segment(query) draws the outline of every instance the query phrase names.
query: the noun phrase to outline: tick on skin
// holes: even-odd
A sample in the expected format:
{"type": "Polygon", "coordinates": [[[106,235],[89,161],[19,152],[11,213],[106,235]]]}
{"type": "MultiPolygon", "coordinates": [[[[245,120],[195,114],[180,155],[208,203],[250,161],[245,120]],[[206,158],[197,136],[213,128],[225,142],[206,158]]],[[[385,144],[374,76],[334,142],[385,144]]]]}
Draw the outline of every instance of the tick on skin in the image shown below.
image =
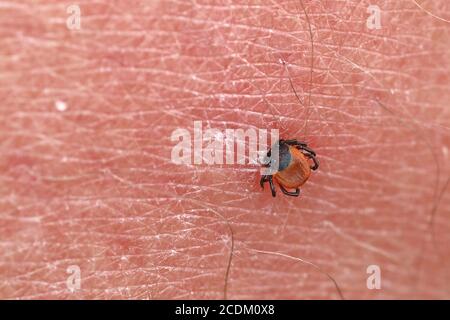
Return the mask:
{"type": "MultiPolygon", "coordinates": [[[[300,187],[308,180],[311,174],[311,170],[317,170],[319,166],[319,163],[316,157],[316,153],[303,142],[300,142],[295,139],[287,140],[279,139],[279,162],[278,171],[271,175],[264,175],[261,177],[260,184],[263,189],[264,187],[264,183],[269,182],[273,198],[277,195],[273,181],[274,178],[278,183],[280,188],[285,195],[298,197],[300,193],[300,187]],[[286,189],[295,189],[295,191],[289,191],[286,189]],[[309,160],[312,160],[313,164],[312,166],[309,160]]],[[[267,153],[268,163],[263,166],[269,167],[272,161],[275,161],[271,157],[271,148],[267,153]]]]}

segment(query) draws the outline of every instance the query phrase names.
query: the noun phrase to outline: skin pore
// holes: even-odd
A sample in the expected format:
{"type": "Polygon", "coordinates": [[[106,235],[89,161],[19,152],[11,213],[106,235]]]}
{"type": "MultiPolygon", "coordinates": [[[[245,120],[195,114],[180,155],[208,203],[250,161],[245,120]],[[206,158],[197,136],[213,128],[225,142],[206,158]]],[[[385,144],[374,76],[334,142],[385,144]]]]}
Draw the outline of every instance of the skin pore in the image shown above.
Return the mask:
{"type": "Polygon", "coordinates": [[[450,298],[450,197],[448,193],[450,133],[450,4],[445,0],[351,1],[323,0],[249,1],[76,1],[81,10],[80,29],[67,27],[69,1],[7,1],[0,8],[0,296],[4,299],[203,299],[297,299],[450,298]],[[301,197],[271,196],[268,186],[263,192],[259,185],[259,167],[236,165],[177,165],[171,162],[172,132],[179,127],[191,131],[195,120],[210,128],[279,129],[281,138],[305,141],[316,151],[321,166],[301,189],[301,197]],[[381,272],[381,289],[367,289],[370,266],[378,266],[381,272]],[[371,4],[380,7],[381,29],[367,27],[371,4]],[[81,288],[68,290],[69,266],[79,267],[81,288]]]}

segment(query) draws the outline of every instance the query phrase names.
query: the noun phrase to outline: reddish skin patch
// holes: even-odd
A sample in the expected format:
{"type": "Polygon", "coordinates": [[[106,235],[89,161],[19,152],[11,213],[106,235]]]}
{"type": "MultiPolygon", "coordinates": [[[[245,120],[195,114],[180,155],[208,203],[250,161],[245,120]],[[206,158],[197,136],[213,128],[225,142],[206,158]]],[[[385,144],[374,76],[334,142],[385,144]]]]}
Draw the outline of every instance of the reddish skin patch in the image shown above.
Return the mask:
{"type": "MultiPolygon", "coordinates": [[[[276,252],[313,262],[335,278],[346,298],[450,298],[450,259],[450,192],[442,191],[449,176],[450,122],[450,82],[449,25],[426,14],[410,1],[302,1],[275,1],[248,8],[237,0],[233,5],[212,1],[201,2],[141,1],[81,1],[81,31],[66,29],[66,9],[73,1],[43,1],[5,5],[0,8],[0,217],[0,298],[87,298],[222,298],[230,248],[230,225],[234,235],[234,253],[228,279],[228,299],[306,298],[339,298],[333,283],[315,268],[287,256],[257,253],[253,250],[276,252]],[[260,191],[258,173],[242,166],[178,166],[170,162],[172,131],[176,128],[192,129],[194,120],[201,120],[216,128],[280,128],[280,136],[301,138],[316,151],[322,165],[303,188],[301,198],[271,196],[260,191]],[[367,30],[367,7],[372,3],[382,8],[382,30],[367,30]],[[67,266],[78,265],[81,270],[81,290],[72,293],[66,288],[67,266]],[[381,266],[382,290],[368,290],[366,268],[373,264],[381,266]],[[301,106],[293,93],[287,75],[305,104],[301,106]],[[55,109],[55,100],[67,103],[64,113],[55,109]],[[433,229],[428,222],[433,213],[433,229]]],[[[424,2],[429,11],[448,19],[449,0],[424,2]]]]}
{"type": "Polygon", "coordinates": [[[295,147],[289,146],[289,151],[292,157],[291,162],[287,168],[274,174],[274,178],[278,181],[277,182],[286,188],[291,188],[295,189],[303,185],[309,178],[311,174],[310,163],[304,154],[295,147]]]}

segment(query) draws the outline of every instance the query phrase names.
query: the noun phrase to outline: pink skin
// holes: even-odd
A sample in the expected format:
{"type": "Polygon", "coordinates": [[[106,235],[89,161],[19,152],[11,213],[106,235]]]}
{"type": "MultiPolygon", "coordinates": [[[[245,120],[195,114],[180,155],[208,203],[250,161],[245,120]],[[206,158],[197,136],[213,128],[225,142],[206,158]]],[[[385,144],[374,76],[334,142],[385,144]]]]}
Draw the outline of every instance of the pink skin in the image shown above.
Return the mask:
{"type": "Polygon", "coordinates": [[[213,298],[252,299],[340,298],[334,283],[325,273],[334,278],[345,298],[450,298],[450,197],[446,185],[449,176],[450,112],[450,22],[448,0],[420,1],[422,10],[412,1],[369,1],[381,7],[381,30],[371,30],[366,27],[368,1],[267,1],[265,5],[246,6],[247,1],[195,1],[117,1],[77,1],[81,7],[81,31],[66,28],[68,2],[45,0],[32,4],[8,0],[0,10],[0,298],[12,299],[213,298]],[[171,163],[171,132],[178,127],[192,130],[194,119],[216,128],[279,128],[282,138],[305,140],[317,152],[321,165],[303,187],[299,198],[287,197],[280,192],[272,199],[268,186],[262,192],[257,168],[249,166],[182,166],[171,163]],[[67,267],[74,264],[81,268],[81,289],[72,293],[66,287],[67,267]],[[382,273],[381,290],[367,290],[368,265],[379,265],[382,273]],[[54,107],[57,100],[67,104],[63,112],[54,107]],[[290,78],[302,103],[297,100],[289,82],[290,78]]]}

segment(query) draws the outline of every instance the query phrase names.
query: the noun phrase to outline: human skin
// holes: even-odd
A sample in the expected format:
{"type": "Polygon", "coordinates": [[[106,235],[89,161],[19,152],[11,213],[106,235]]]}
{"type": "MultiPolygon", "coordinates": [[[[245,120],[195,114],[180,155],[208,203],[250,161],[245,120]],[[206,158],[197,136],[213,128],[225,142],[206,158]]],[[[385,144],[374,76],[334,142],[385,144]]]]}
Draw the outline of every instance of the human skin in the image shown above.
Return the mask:
{"type": "Polygon", "coordinates": [[[224,1],[77,1],[81,9],[81,30],[69,29],[66,24],[68,1],[5,1],[0,7],[0,299],[345,299],[450,298],[450,198],[447,186],[449,177],[450,111],[450,3],[444,0],[414,1],[224,1]],[[279,189],[276,199],[259,186],[259,169],[251,165],[175,165],[171,160],[172,132],[179,127],[192,131],[194,121],[202,121],[204,128],[279,129],[281,138],[305,140],[317,153],[321,166],[304,185],[298,198],[284,196],[279,189]],[[381,269],[381,289],[367,288],[367,267],[375,265],[381,269]],[[81,287],[72,291],[67,288],[68,266],[80,267],[81,287]],[[381,29],[368,29],[369,5],[378,5],[381,10],[381,29]]]}

